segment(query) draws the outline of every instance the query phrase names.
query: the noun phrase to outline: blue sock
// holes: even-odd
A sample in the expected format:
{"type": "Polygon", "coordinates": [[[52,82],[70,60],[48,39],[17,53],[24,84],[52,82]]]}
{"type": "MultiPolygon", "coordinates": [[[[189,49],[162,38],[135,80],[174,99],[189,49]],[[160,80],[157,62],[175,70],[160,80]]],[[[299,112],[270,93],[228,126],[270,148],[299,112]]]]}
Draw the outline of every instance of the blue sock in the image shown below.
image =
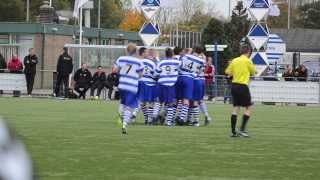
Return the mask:
{"type": "Polygon", "coordinates": [[[171,106],[167,106],[166,109],[167,113],[166,120],[168,125],[173,125],[173,119],[174,121],[173,116],[173,108],[171,106]]]}
{"type": "Polygon", "coordinates": [[[148,120],[148,109],[146,105],[147,104],[141,104],[141,109],[143,113],[145,122],[149,121],[148,120]]]}
{"type": "Polygon", "coordinates": [[[183,104],[182,107],[182,109],[180,113],[180,119],[183,121],[181,122],[186,122],[189,109],[189,105],[187,105],[183,104]]]}
{"type": "Polygon", "coordinates": [[[191,107],[192,121],[193,122],[199,122],[200,111],[199,107],[193,107],[192,109],[191,107]]]}
{"type": "Polygon", "coordinates": [[[148,110],[147,118],[147,122],[151,123],[153,119],[153,114],[154,108],[153,107],[149,107],[148,110]]]}

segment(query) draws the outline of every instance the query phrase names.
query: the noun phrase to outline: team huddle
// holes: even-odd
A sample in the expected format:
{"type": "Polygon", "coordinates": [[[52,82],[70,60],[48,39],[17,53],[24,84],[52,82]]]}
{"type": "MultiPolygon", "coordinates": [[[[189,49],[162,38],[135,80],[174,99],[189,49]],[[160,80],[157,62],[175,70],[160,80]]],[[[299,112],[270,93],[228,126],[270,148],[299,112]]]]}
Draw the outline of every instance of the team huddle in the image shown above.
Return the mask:
{"type": "Polygon", "coordinates": [[[142,47],[138,50],[135,44],[129,44],[127,47],[127,56],[119,57],[114,66],[113,72],[118,72],[120,76],[119,87],[121,99],[119,111],[122,127],[122,133],[127,134],[128,125],[135,119],[136,115],[139,110],[143,111],[145,125],[165,124],[170,127],[178,125],[200,126],[199,118],[201,110],[205,115],[205,125],[210,124],[211,119],[208,113],[206,105],[203,100],[205,93],[205,76],[204,72],[206,64],[206,58],[203,53],[201,48],[197,47],[193,49],[187,49],[183,51],[179,48],[172,49],[168,48],[165,51],[165,57],[160,60],[157,57],[155,50],[142,47]],[[165,113],[161,113],[163,109],[165,113]]]}

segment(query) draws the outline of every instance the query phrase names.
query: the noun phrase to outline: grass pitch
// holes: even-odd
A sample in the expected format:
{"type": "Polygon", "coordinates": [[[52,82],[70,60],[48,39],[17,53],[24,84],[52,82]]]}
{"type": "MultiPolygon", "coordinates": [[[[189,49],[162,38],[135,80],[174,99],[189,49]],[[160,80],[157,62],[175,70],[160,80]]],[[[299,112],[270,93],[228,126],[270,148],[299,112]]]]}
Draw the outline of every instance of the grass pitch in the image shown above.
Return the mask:
{"type": "Polygon", "coordinates": [[[257,179],[300,179],[307,180],[320,178],[320,107],[291,107],[255,106],[254,115],[249,123],[249,127],[252,138],[246,139],[241,138],[233,139],[229,138],[229,116],[230,106],[222,105],[209,105],[210,114],[214,117],[215,121],[210,127],[177,127],[173,128],[161,127],[145,127],[140,116],[137,124],[129,127],[129,135],[122,135],[120,129],[115,120],[117,109],[117,103],[90,101],[65,101],[42,99],[0,98],[0,115],[10,122],[24,139],[35,163],[38,175],[43,180],[158,180],[177,180],[242,179],[246,180],[257,179]]]}

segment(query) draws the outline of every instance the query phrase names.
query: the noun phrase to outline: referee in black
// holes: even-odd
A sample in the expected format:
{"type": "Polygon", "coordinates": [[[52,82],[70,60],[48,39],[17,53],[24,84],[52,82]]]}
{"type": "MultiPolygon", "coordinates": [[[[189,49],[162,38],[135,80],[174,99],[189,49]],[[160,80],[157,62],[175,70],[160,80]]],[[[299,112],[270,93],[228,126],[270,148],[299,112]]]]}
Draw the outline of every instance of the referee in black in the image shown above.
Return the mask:
{"type": "Polygon", "coordinates": [[[225,71],[228,76],[232,77],[232,85],[231,92],[233,99],[233,106],[234,106],[231,118],[231,130],[232,134],[231,137],[249,137],[249,136],[246,130],[246,126],[250,117],[252,112],[251,108],[253,104],[251,98],[250,92],[248,87],[250,79],[250,76],[256,75],[256,69],[250,58],[252,51],[248,46],[242,46],[241,49],[241,56],[232,60],[232,61],[225,71]],[[239,133],[236,129],[237,123],[237,117],[240,111],[240,107],[244,107],[245,111],[242,120],[242,122],[239,133]]]}

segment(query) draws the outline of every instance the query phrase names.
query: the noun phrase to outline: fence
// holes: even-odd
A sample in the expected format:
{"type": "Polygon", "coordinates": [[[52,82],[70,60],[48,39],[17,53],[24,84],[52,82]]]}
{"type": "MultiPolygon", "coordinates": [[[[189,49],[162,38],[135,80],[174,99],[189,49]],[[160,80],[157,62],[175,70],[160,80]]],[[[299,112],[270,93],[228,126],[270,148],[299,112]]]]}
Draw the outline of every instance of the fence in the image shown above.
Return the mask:
{"type": "MultiPolygon", "coordinates": [[[[249,86],[251,93],[253,102],[259,102],[282,103],[295,103],[316,104],[320,104],[320,77],[311,77],[307,79],[297,78],[289,78],[267,77],[253,77],[249,86]]],[[[214,83],[210,86],[213,86],[212,91],[206,92],[208,97],[212,96],[218,99],[222,97],[224,101],[231,101],[231,79],[226,76],[216,76],[214,83]]]]}

